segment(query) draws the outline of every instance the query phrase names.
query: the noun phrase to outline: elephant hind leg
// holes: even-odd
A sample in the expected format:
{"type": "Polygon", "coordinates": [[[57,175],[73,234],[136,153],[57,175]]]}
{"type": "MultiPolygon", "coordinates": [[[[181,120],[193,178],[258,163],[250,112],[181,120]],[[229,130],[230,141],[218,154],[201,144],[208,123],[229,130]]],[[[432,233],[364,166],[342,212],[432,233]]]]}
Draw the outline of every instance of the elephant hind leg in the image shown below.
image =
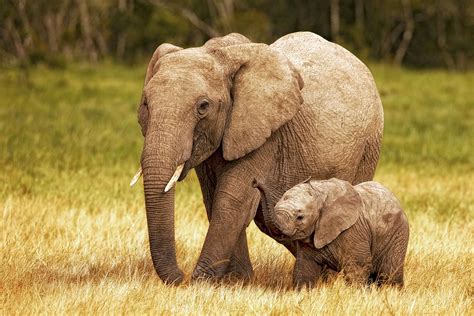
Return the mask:
{"type": "Polygon", "coordinates": [[[381,260],[378,266],[377,275],[376,281],[378,285],[394,285],[400,287],[404,287],[404,264],[407,247],[408,243],[408,239],[403,237],[395,239],[393,244],[381,260]]]}
{"type": "Polygon", "coordinates": [[[373,279],[378,286],[387,285],[392,285],[400,287],[404,287],[404,272],[403,265],[399,267],[394,269],[390,268],[382,268],[382,270],[375,274],[373,279]]]}
{"type": "Polygon", "coordinates": [[[382,141],[382,131],[369,138],[364,148],[364,152],[357,168],[357,171],[353,183],[354,185],[360,183],[372,180],[374,176],[377,164],[379,159],[382,141]]]}
{"type": "Polygon", "coordinates": [[[367,263],[363,264],[356,264],[352,263],[344,266],[344,277],[347,283],[356,285],[361,286],[367,285],[369,282],[370,273],[371,269],[371,265],[367,263]]]}

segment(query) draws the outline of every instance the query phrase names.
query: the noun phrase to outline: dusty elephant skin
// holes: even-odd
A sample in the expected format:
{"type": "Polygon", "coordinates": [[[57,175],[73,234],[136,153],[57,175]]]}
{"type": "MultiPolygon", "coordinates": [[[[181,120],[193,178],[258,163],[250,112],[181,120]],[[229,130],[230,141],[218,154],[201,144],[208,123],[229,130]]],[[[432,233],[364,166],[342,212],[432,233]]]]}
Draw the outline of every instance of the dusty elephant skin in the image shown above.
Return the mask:
{"type": "MultiPolygon", "coordinates": [[[[144,138],[141,166],[143,171],[145,200],[151,254],[155,270],[164,282],[179,284],[184,279],[176,259],[174,225],[174,191],[172,177],[183,179],[191,168],[195,168],[200,182],[210,226],[192,278],[219,278],[229,273],[248,280],[254,272],[249,258],[245,229],[253,218],[262,231],[268,232],[259,205],[260,195],[251,185],[254,176],[264,180],[272,193],[269,199],[272,204],[288,189],[309,176],[319,179],[337,177],[355,183],[372,179],[379,156],[383,126],[383,109],[373,78],[366,66],[345,49],[309,32],[288,34],[270,45],[252,43],[242,35],[234,33],[220,38],[211,39],[203,47],[183,49],[170,44],[162,44],[156,50],[148,66],[138,117],[144,138]]],[[[294,243],[283,243],[294,254],[296,250],[294,243]]]]}
{"type": "MultiPolygon", "coordinates": [[[[324,267],[337,271],[343,270],[346,278],[350,283],[365,284],[371,280],[379,284],[389,284],[403,286],[403,269],[409,236],[409,228],[406,216],[397,198],[387,189],[377,182],[371,181],[352,186],[349,182],[337,179],[321,180],[308,180],[295,186],[286,192],[272,210],[265,201],[263,211],[273,230],[282,239],[286,238],[297,242],[296,260],[293,275],[294,286],[312,286],[320,276],[324,267]]],[[[265,185],[255,181],[253,185],[259,189],[264,202],[268,193],[265,185]]]]}

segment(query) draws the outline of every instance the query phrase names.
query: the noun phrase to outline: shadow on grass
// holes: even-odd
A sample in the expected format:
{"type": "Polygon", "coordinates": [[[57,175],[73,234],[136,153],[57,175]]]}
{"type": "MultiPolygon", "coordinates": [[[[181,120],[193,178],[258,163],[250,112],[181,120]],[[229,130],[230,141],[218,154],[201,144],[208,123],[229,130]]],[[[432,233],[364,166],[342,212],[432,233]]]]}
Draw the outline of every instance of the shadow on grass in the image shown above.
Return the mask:
{"type": "Polygon", "coordinates": [[[17,279],[15,286],[24,287],[22,286],[31,287],[32,283],[39,284],[60,283],[66,285],[73,285],[96,284],[101,283],[107,280],[112,280],[118,282],[145,281],[155,278],[158,280],[150,259],[145,257],[141,258],[125,257],[121,261],[98,263],[95,264],[86,262],[80,266],[76,263],[66,264],[60,266],[43,262],[21,277],[17,279]]]}
{"type": "MultiPolygon", "coordinates": [[[[95,263],[85,262],[81,264],[74,262],[70,262],[63,264],[53,264],[54,260],[49,260],[36,264],[32,270],[15,279],[12,285],[17,288],[30,288],[33,284],[41,286],[53,284],[57,285],[60,284],[67,287],[91,284],[100,284],[108,281],[121,283],[136,282],[156,282],[161,285],[161,281],[155,271],[150,258],[146,257],[136,257],[130,256],[118,261],[95,263]]],[[[291,270],[287,262],[280,260],[273,260],[269,259],[260,261],[256,261],[254,275],[250,280],[244,281],[234,276],[227,276],[218,281],[206,280],[195,281],[190,279],[190,271],[185,272],[187,275],[185,280],[181,286],[195,286],[201,284],[218,288],[224,287],[234,289],[249,287],[278,292],[293,291],[291,280],[291,270]]]]}

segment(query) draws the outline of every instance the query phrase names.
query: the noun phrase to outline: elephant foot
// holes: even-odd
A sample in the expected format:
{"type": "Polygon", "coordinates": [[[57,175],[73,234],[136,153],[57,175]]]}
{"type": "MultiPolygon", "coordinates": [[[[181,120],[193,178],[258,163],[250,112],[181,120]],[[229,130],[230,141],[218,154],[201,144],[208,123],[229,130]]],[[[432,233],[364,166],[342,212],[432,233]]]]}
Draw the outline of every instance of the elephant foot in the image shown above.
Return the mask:
{"type": "Polygon", "coordinates": [[[236,260],[232,260],[226,272],[226,276],[230,277],[231,279],[235,279],[239,281],[247,282],[253,277],[254,273],[253,268],[251,264],[247,265],[242,264],[236,260]]]}
{"type": "Polygon", "coordinates": [[[300,291],[304,289],[308,289],[309,290],[315,287],[315,280],[313,279],[299,279],[297,280],[293,280],[293,286],[295,290],[300,291]]]}
{"type": "Polygon", "coordinates": [[[326,269],[323,269],[321,277],[323,283],[331,283],[335,282],[338,277],[339,273],[336,271],[328,268],[324,268],[326,269]]]}
{"type": "Polygon", "coordinates": [[[220,266],[217,270],[216,267],[220,265],[215,264],[211,266],[208,266],[204,267],[204,266],[198,264],[195,268],[192,275],[192,280],[200,280],[215,281],[219,280],[224,276],[225,272],[225,267],[220,266]]]}
{"type": "Polygon", "coordinates": [[[192,280],[204,280],[213,282],[214,281],[219,281],[225,279],[234,281],[242,281],[245,283],[249,281],[253,276],[253,269],[251,265],[248,266],[240,264],[236,261],[232,261],[226,270],[208,268],[197,265],[192,275],[192,280]]]}
{"type": "Polygon", "coordinates": [[[184,278],[184,273],[180,270],[179,269],[174,271],[173,272],[166,275],[167,276],[161,276],[160,274],[160,278],[165,284],[170,285],[177,285],[181,284],[184,278]]]}

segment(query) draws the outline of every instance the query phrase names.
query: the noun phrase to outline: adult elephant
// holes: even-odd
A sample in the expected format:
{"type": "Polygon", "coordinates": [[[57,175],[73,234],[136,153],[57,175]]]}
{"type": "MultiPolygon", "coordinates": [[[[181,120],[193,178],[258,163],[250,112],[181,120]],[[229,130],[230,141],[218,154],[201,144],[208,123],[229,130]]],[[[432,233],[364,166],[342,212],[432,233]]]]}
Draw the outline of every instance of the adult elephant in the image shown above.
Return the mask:
{"type": "MultiPolygon", "coordinates": [[[[169,283],[180,283],[184,277],[176,261],[174,225],[174,184],[185,177],[190,169],[195,168],[199,180],[210,225],[192,278],[208,277],[218,278],[227,273],[234,273],[246,279],[253,274],[247,246],[246,228],[253,218],[261,230],[267,232],[259,206],[260,194],[252,185],[253,178],[264,179],[269,191],[268,203],[274,203],[286,190],[309,176],[319,179],[335,177],[357,183],[372,179],[379,156],[383,126],[383,112],[381,102],[371,73],[362,62],[345,49],[309,32],[288,34],[270,45],[252,43],[242,35],[234,33],[220,38],[211,39],[203,47],[183,49],[166,43],[157,48],[148,66],[139,112],[139,122],[145,139],[141,158],[149,238],[153,265],[162,280],[169,283]]],[[[291,244],[286,244],[290,251],[294,250],[291,244]]]]}

